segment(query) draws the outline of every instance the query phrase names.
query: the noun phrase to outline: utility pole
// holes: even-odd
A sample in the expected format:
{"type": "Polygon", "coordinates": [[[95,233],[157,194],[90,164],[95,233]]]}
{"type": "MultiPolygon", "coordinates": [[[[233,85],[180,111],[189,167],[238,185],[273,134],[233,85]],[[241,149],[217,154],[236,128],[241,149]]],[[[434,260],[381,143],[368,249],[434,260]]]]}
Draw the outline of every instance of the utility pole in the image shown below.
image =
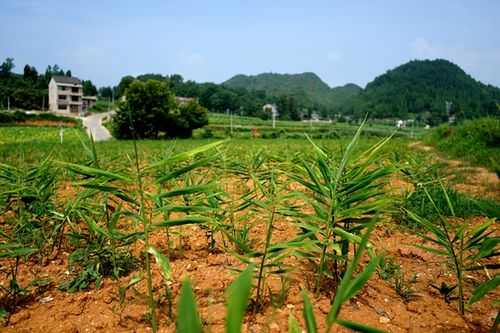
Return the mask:
{"type": "Polygon", "coordinates": [[[232,112],[228,109],[226,109],[226,113],[228,117],[229,115],[230,121],[230,133],[232,137],[233,131],[233,119],[232,112]]]}
{"type": "Polygon", "coordinates": [[[45,96],[43,96],[42,99],[42,112],[46,111],[45,110],[45,96]]]}
{"type": "Polygon", "coordinates": [[[449,101],[445,101],[446,112],[447,114],[449,124],[450,122],[450,114],[451,108],[453,103],[449,101]]]}
{"type": "Polygon", "coordinates": [[[233,134],[233,114],[231,110],[230,112],[230,131],[232,137],[233,134]]]}
{"type": "Polygon", "coordinates": [[[9,97],[8,95],[7,100],[8,111],[10,111],[10,95],[9,97]]]}
{"type": "Polygon", "coordinates": [[[273,105],[272,112],[272,126],[274,130],[276,126],[276,119],[277,111],[275,107],[273,105]]]}

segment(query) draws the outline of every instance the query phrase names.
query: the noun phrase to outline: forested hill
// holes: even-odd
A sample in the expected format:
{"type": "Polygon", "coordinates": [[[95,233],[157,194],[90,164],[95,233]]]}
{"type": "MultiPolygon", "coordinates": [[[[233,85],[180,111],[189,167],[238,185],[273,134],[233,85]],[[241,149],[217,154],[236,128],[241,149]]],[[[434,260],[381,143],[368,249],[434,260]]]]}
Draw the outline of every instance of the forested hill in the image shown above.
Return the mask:
{"type": "Polygon", "coordinates": [[[404,119],[414,116],[428,123],[433,124],[446,121],[448,117],[446,105],[447,101],[452,103],[449,109],[450,115],[460,118],[473,118],[486,115],[500,115],[499,105],[500,101],[500,89],[490,85],[486,85],[474,79],[463,71],[460,67],[446,60],[440,59],[436,60],[415,60],[399,66],[376,78],[366,86],[365,90],[359,95],[352,107],[348,112],[358,116],[368,113],[373,117],[380,118],[399,118],[404,119]]]}
{"type": "Polygon", "coordinates": [[[299,74],[288,74],[266,73],[255,75],[237,75],[224,82],[223,85],[232,88],[243,88],[252,91],[264,91],[268,94],[274,96],[291,96],[297,98],[305,98],[311,101],[329,109],[335,109],[344,106],[344,104],[351,101],[354,96],[358,94],[361,88],[353,84],[348,84],[341,87],[331,88],[314,73],[308,72],[299,74]]]}

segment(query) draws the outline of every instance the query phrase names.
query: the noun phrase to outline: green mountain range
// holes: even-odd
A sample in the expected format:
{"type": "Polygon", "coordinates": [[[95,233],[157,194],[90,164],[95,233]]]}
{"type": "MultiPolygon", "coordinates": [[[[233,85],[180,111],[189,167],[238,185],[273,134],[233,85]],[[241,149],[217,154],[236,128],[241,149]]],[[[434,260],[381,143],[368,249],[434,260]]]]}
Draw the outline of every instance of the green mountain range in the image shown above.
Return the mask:
{"type": "Polygon", "coordinates": [[[340,87],[331,88],[314,73],[307,72],[299,74],[288,74],[266,73],[255,75],[237,75],[228,80],[223,83],[224,86],[237,89],[242,88],[253,91],[265,91],[267,95],[276,96],[286,95],[300,98],[304,98],[323,107],[334,108],[339,108],[353,101],[353,98],[363,89],[355,84],[350,84],[340,87]]]}
{"type": "Polygon", "coordinates": [[[272,96],[290,96],[312,102],[326,110],[329,116],[338,113],[358,117],[362,117],[367,114],[375,118],[416,118],[431,124],[438,123],[445,121],[451,116],[459,118],[472,118],[488,115],[500,115],[500,89],[490,85],[486,85],[476,80],[466,73],[458,66],[446,60],[439,59],[435,60],[414,60],[390,70],[376,78],[363,89],[355,84],[349,84],[339,87],[331,88],[314,73],[290,74],[267,73],[256,75],[237,75],[224,82],[223,86],[238,89],[243,88],[250,91],[263,91],[272,96]]]}
{"type": "Polygon", "coordinates": [[[436,60],[414,60],[390,70],[384,74],[377,77],[359,94],[348,112],[358,116],[368,113],[374,118],[402,118],[415,117],[431,124],[443,122],[450,116],[462,118],[472,118],[489,115],[500,115],[500,110],[498,104],[500,100],[500,89],[490,85],[486,85],[476,80],[466,73],[458,66],[446,60],[438,59],[436,60]]]}

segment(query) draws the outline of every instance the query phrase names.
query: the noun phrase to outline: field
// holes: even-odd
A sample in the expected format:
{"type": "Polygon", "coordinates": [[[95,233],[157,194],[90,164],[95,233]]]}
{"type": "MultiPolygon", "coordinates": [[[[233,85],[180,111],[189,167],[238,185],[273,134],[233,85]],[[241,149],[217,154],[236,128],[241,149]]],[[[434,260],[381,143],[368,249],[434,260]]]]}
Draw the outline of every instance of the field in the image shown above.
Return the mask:
{"type": "Polygon", "coordinates": [[[209,136],[206,129],[195,133],[196,139],[169,141],[152,140],[91,143],[80,128],[65,128],[62,144],[58,127],[0,127],[0,305],[4,332],[199,332],[201,325],[206,332],[237,332],[242,320],[242,332],[304,332],[348,332],[352,329],[368,332],[488,332],[498,319],[499,249],[500,181],[489,163],[456,161],[418,139],[424,132],[407,128],[386,141],[394,128],[368,123],[360,133],[357,125],[334,124],[280,123],[275,131],[268,121],[238,118],[232,139],[218,140],[226,137],[228,117],[212,115],[209,136]],[[259,128],[261,138],[249,139],[252,128],[259,128]],[[311,142],[303,136],[309,130],[311,142]]]}
{"type": "MultiPolygon", "coordinates": [[[[304,138],[304,134],[316,139],[337,139],[349,136],[353,136],[360,124],[355,124],[321,121],[316,122],[276,120],[275,128],[272,127],[272,120],[263,120],[259,118],[234,115],[232,117],[232,137],[241,138],[249,138],[255,135],[260,138],[285,138],[300,139],[304,138]]],[[[209,113],[209,125],[195,132],[195,137],[225,137],[231,134],[231,116],[225,114],[209,113]]],[[[402,128],[397,131],[394,125],[367,122],[363,135],[376,137],[387,136],[393,134],[398,137],[419,137],[426,131],[422,128],[402,128]]]]}

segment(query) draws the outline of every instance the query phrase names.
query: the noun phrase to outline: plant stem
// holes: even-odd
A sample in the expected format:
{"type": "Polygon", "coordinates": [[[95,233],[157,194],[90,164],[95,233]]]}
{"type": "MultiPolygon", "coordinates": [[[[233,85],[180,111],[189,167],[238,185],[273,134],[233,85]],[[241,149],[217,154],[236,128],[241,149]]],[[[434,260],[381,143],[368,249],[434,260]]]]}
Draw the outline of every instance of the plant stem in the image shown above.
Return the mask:
{"type": "Polygon", "coordinates": [[[497,329],[500,324],[500,309],[497,313],[494,323],[490,331],[490,333],[495,333],[499,331],[497,329]]]}
{"type": "Polygon", "coordinates": [[[150,222],[147,216],[145,209],[145,200],[142,179],[140,170],[138,153],[136,140],[134,140],[134,144],[135,162],[137,177],[137,184],[139,188],[140,202],[140,208],[139,213],[141,217],[143,225],[143,229],[145,242],[145,268],[147,276],[147,280],[148,300],[150,313],[151,317],[151,321],[153,333],[157,333],[157,321],[155,308],[155,304],[152,285],[152,274],[150,262],[150,256],[147,250],[150,246],[149,241],[149,234],[150,230],[149,226],[150,222]]]}
{"type": "Polygon", "coordinates": [[[257,304],[260,305],[261,303],[261,288],[263,277],[263,273],[265,262],[267,255],[268,248],[270,244],[272,235],[273,223],[275,216],[275,207],[273,204],[271,215],[269,221],[267,230],[266,235],[266,240],[264,249],[259,269],[257,288],[257,297],[256,295],[257,304]]]}

